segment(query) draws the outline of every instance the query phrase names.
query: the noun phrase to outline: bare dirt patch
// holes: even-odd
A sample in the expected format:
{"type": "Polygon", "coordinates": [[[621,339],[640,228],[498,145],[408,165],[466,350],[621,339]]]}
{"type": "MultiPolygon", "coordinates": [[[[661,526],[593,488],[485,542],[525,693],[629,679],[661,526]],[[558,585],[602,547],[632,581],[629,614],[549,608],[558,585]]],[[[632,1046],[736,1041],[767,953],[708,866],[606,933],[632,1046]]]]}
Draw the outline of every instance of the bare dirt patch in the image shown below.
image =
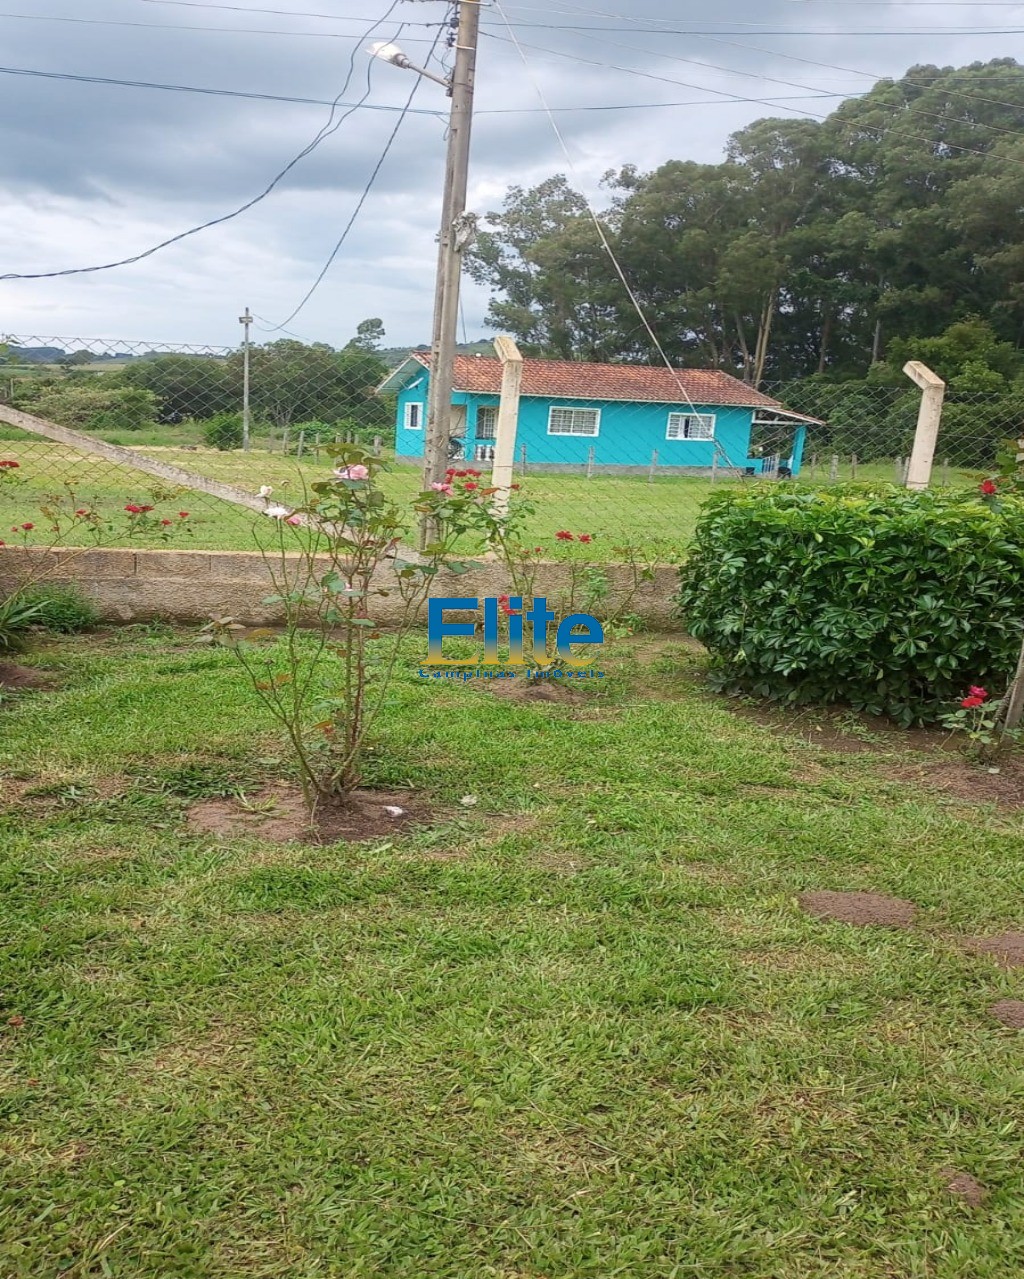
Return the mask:
{"type": "Polygon", "coordinates": [[[926,728],[904,729],[884,717],[864,715],[847,709],[814,707],[801,710],[765,703],[753,705],[733,700],[728,706],[738,717],[758,723],[782,735],[792,737],[830,752],[844,754],[887,751],[906,751],[938,752],[955,750],[956,746],[946,731],[926,728]]]}
{"type": "Polygon", "coordinates": [[[963,943],[966,949],[976,954],[991,956],[1001,967],[1008,968],[1024,967],[1024,932],[1008,932],[1003,934],[986,937],[966,938],[963,943]]]}
{"type": "Polygon", "coordinates": [[[8,661],[0,661],[0,689],[11,691],[42,690],[54,687],[54,679],[30,668],[8,661]]]}
{"type": "Polygon", "coordinates": [[[1024,1001],[1007,999],[1000,1001],[991,1006],[989,1010],[990,1015],[1007,1027],[1018,1030],[1024,1030],[1024,1001]]]}
{"type": "Polygon", "coordinates": [[[952,1195],[961,1199],[971,1207],[980,1207],[987,1197],[988,1192],[974,1177],[967,1173],[944,1167],[939,1174],[945,1185],[945,1189],[952,1195]]]}
{"type": "Polygon", "coordinates": [[[948,757],[942,760],[923,761],[919,764],[892,774],[896,780],[913,781],[927,789],[940,791],[958,800],[972,804],[991,803],[1004,808],[1019,808],[1024,806],[1024,762],[1017,756],[1010,755],[999,758],[998,772],[990,772],[987,767],[974,764],[964,758],[948,757]]]}
{"type": "Polygon", "coordinates": [[[189,829],[194,833],[224,839],[248,838],[273,843],[297,842],[311,844],[360,841],[385,838],[409,827],[430,820],[430,809],[407,792],[355,791],[343,803],[320,803],[312,820],[307,812],[301,791],[296,785],[280,784],[243,800],[239,797],[203,800],[191,805],[187,815],[189,829]]]}
{"type": "Polygon", "coordinates": [[[869,892],[848,892],[816,891],[801,894],[798,898],[799,905],[808,913],[819,919],[837,921],[859,926],[908,927],[913,924],[917,909],[914,904],[907,900],[869,892]]]}
{"type": "Polygon", "coordinates": [[[562,679],[529,679],[524,676],[518,676],[513,679],[490,679],[477,682],[477,686],[502,699],[523,702],[546,702],[572,706],[578,699],[579,691],[573,686],[573,682],[562,679]]]}

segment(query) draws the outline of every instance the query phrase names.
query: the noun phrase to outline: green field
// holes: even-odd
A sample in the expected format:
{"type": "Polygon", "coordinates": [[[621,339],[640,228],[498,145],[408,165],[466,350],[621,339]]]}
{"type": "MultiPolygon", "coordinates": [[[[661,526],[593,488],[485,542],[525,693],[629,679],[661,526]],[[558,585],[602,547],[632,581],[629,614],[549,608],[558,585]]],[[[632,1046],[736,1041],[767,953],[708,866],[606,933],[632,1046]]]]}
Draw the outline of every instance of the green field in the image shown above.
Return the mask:
{"type": "MultiPolygon", "coordinates": [[[[678,550],[688,542],[702,503],[714,488],[709,478],[657,477],[652,484],[643,476],[596,477],[530,474],[516,478],[537,510],[527,529],[528,538],[548,548],[557,530],[594,535],[593,558],[614,560],[616,546],[659,543],[678,550]]],[[[0,489],[0,538],[13,525],[38,521],[38,501],[69,483],[82,504],[117,513],[127,502],[153,502],[154,478],[71,453],[63,447],[21,437],[0,441],[0,458],[19,460],[22,483],[13,490],[0,489]]],[[[331,463],[327,456],[297,458],[265,450],[223,452],[202,448],[156,446],[148,435],[119,435],[114,442],[133,445],[161,460],[255,493],[262,484],[273,485],[275,502],[300,502],[304,487],[328,474],[331,463]]],[[[253,518],[247,511],[199,494],[173,493],[154,503],[176,521],[179,508],[190,511],[190,536],[176,539],[176,544],[202,549],[254,550],[253,518]]],[[[420,489],[419,469],[407,465],[393,467],[383,480],[385,489],[399,498],[410,498],[420,489]]],[[[858,467],[858,479],[889,481],[894,476],[891,462],[858,467]]],[[[954,472],[950,478],[957,483],[973,482],[973,472],[954,472]]],[[[850,479],[848,465],[838,478],[850,479]]],[[[737,481],[718,481],[720,486],[737,481]]]]}
{"type": "Polygon", "coordinates": [[[419,636],[386,712],[370,782],[415,789],[435,810],[429,825],[364,845],[319,847],[190,834],[184,808],[198,797],[229,794],[258,807],[261,787],[286,772],[277,736],[227,653],[196,648],[187,633],[140,628],[57,643],[29,659],[58,683],[0,708],[0,923],[5,949],[0,997],[0,1271],[5,1279],[240,1279],[1014,1279],[1024,1272],[1024,1154],[1021,1037],[989,1014],[994,1001],[1024,996],[1021,975],[969,951],[967,937],[1021,928],[1024,832],[1020,810],[978,801],[987,777],[920,740],[849,721],[837,736],[805,715],[802,735],[763,726],[702,690],[702,660],[678,638],[628,642],[605,657],[606,683],[563,703],[515,702],[480,688],[418,682],[419,636]],[[908,929],[853,926],[811,918],[795,899],[810,889],[881,891],[913,900],[920,915],[908,929]],[[988,1197],[976,1208],[947,1188],[956,1173],[973,1177],[988,1197]],[[951,769],[969,800],[940,789],[951,769]]]}

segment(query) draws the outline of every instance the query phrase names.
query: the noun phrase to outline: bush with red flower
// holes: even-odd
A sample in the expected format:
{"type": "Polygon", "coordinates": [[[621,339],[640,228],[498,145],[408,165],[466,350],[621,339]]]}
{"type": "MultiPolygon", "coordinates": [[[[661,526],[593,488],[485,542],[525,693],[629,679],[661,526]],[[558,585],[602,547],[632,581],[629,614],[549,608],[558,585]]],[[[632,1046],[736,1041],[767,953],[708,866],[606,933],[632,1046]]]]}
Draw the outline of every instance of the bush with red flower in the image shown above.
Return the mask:
{"type": "Polygon", "coordinates": [[[992,698],[984,687],[972,684],[954,709],[943,715],[941,721],[951,732],[964,735],[967,752],[983,760],[991,758],[1003,744],[1008,744],[1017,734],[1001,725],[1004,706],[999,698],[992,698]]]}

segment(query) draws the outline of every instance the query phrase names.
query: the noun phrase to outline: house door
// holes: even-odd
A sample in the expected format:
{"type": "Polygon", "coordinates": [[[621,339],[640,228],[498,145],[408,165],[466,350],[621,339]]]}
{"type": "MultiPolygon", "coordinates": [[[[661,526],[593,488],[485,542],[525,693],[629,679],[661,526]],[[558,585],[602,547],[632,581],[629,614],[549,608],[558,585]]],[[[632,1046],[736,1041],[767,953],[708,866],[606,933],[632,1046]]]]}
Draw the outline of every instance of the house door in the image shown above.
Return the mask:
{"type": "Polygon", "coordinates": [[[450,432],[451,444],[449,453],[451,460],[465,460],[467,453],[466,442],[467,420],[467,405],[452,404],[451,408],[450,421],[450,432]],[[456,440],[461,442],[457,448],[455,444],[456,440]]]}

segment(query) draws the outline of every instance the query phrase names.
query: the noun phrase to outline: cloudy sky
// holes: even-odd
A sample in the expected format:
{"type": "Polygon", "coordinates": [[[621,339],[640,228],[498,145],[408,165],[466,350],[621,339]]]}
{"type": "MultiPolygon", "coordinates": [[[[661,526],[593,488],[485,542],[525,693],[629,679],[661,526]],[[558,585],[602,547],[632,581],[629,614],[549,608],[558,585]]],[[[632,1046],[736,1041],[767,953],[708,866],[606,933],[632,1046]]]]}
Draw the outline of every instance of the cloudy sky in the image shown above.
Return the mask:
{"type": "MultiPolygon", "coordinates": [[[[266,341],[302,301],[346,225],[415,82],[412,75],[364,57],[369,39],[396,38],[414,61],[425,61],[450,8],[441,0],[95,0],[6,0],[2,32],[0,274],[44,272],[91,266],[137,253],[253,199],[323,128],[355,52],[355,69],[343,102],[367,101],[252,210],[128,267],[56,279],[0,282],[0,331],[9,334],[234,344],[245,304],[261,319],[256,337],[266,341]],[[232,92],[238,96],[87,82],[62,75],[232,92]]],[[[601,173],[629,161],[646,170],[670,158],[716,161],[730,132],[763,115],[827,114],[840,100],[922,61],[956,65],[1024,51],[1024,4],[855,0],[620,0],[484,0],[470,205],[481,213],[497,206],[506,187],[565,171],[599,201],[601,173]],[[553,108],[571,166],[540,100],[553,108]]],[[[371,193],[328,274],[286,328],[300,337],[343,344],[361,318],[379,314],[394,345],[428,340],[447,101],[441,87],[422,80],[371,193]]],[[[470,337],[482,336],[486,295],[468,285],[464,321],[470,337]]]]}

